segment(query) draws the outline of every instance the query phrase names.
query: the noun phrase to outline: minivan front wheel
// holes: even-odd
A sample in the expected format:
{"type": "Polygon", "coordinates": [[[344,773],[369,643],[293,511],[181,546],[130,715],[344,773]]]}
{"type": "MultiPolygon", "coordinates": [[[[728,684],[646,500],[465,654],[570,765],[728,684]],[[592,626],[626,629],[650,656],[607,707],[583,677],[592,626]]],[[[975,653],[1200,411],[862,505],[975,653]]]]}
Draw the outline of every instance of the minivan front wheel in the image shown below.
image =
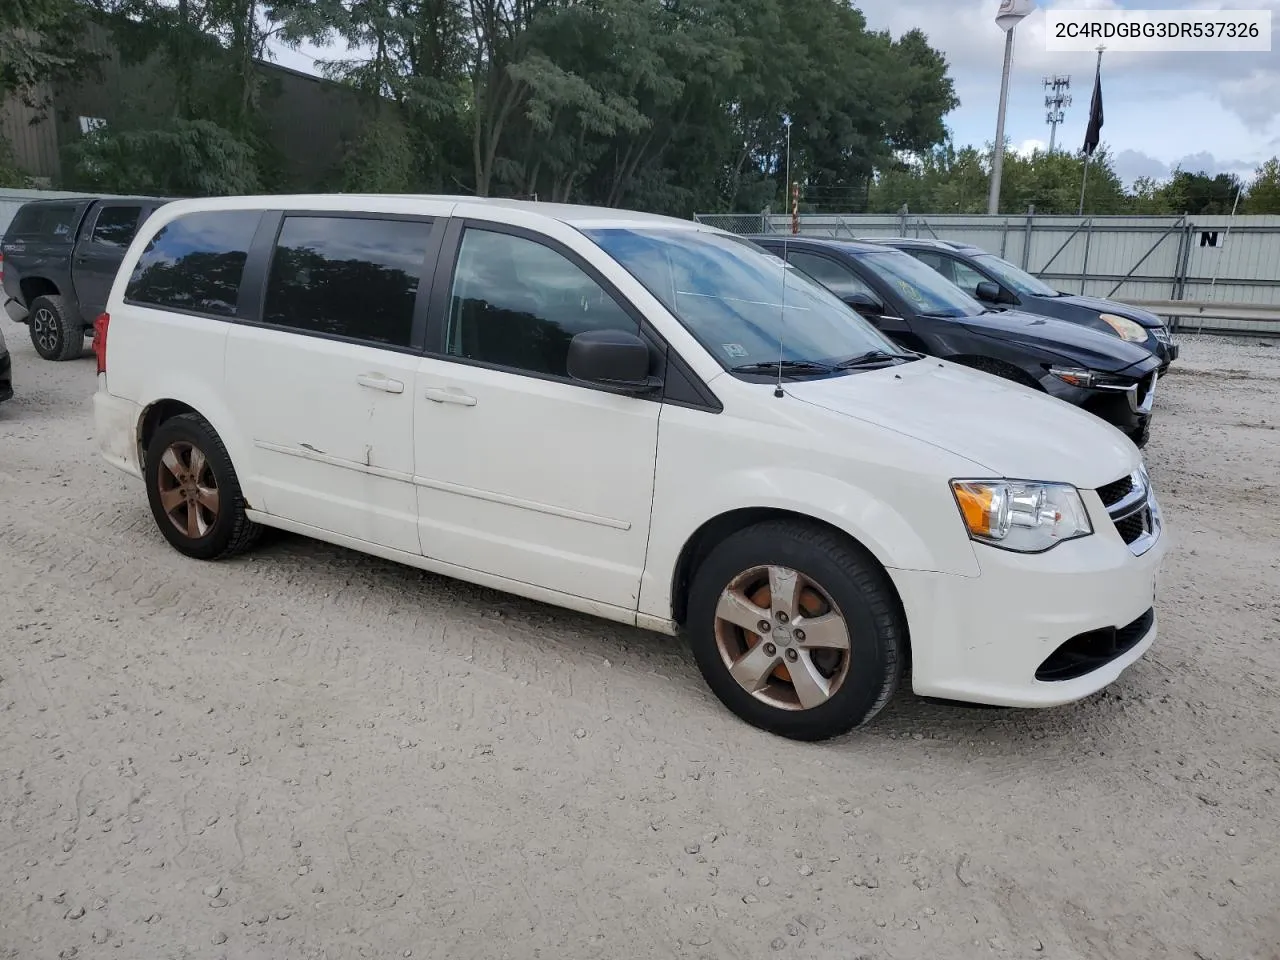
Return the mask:
{"type": "Polygon", "coordinates": [[[198,414],[190,413],[173,417],[159,425],[149,443],[146,454],[146,489],[155,521],[168,542],[183,554],[199,559],[213,560],[248,549],[260,536],[260,527],[248,519],[238,479],[224,445],[210,424],[198,414]]]}
{"type": "Polygon", "coordinates": [[[906,633],[890,582],[876,562],[853,542],[827,527],[790,521],[768,521],[737,532],[715,547],[696,572],[690,595],[688,629],[695,658],[707,683],[725,705],[750,724],[796,740],[820,740],[839,735],[869,721],[889,701],[901,677],[906,633]]]}

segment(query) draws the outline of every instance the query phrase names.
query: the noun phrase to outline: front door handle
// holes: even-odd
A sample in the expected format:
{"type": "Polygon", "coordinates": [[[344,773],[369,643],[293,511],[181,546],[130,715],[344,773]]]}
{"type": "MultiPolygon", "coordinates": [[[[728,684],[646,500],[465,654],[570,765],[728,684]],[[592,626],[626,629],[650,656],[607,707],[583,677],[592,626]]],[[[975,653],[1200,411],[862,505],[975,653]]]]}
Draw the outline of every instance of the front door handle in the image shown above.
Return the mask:
{"type": "Polygon", "coordinates": [[[404,392],[404,385],[401,381],[389,378],[383,374],[360,374],[355,379],[359,385],[393,394],[400,394],[404,392]]]}
{"type": "Polygon", "coordinates": [[[438,403],[450,403],[469,407],[477,405],[477,399],[456,389],[430,388],[425,391],[425,398],[438,403]]]}

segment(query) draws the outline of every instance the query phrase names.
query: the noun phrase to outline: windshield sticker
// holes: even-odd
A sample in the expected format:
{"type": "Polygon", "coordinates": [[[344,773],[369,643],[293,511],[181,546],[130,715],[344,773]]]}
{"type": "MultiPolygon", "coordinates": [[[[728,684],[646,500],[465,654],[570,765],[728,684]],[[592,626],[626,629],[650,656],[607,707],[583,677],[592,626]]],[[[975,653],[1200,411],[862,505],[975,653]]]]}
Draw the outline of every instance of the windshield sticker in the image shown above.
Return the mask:
{"type": "Polygon", "coordinates": [[[722,344],[722,348],[728,357],[732,359],[740,359],[748,356],[748,351],[743,345],[735,343],[722,344]]]}
{"type": "Polygon", "coordinates": [[[909,298],[919,303],[925,302],[925,298],[917,289],[904,279],[899,279],[898,284],[904,294],[909,298]]]}

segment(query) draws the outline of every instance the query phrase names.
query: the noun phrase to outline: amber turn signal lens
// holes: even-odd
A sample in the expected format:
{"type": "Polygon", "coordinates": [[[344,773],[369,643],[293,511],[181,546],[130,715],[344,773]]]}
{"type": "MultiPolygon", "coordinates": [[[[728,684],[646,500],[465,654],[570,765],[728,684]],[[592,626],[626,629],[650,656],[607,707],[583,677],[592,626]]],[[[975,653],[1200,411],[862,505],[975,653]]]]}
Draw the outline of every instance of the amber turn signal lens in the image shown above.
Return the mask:
{"type": "Polygon", "coordinates": [[[957,483],[952,487],[966,525],[971,534],[979,536],[991,536],[991,520],[993,513],[994,491],[989,487],[982,487],[967,484],[957,483]]]}

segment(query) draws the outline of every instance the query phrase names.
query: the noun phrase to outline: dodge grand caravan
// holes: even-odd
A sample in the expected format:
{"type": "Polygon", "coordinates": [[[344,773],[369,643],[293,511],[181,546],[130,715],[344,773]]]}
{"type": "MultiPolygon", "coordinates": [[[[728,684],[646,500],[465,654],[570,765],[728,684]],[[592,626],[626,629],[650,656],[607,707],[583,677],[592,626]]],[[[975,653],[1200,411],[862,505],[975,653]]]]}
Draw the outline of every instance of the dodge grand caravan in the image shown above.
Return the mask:
{"type": "Polygon", "coordinates": [[[1109,425],[1057,399],[898,347],[806,275],[737,238],[695,223],[613,210],[446,197],[303,196],[181,200],[159,209],[138,231],[95,326],[97,436],[105,460],[142,480],[158,529],[179,552],[207,561],[249,548],[266,525],[650,630],[686,636],[710,689],[744,720],[792,739],[823,739],[865,723],[884,706],[907,669],[916,694],[985,704],[1031,707],[1070,703],[1111,683],[1155,641],[1155,581],[1165,547],[1159,506],[1137,447],[1109,425]]]}

